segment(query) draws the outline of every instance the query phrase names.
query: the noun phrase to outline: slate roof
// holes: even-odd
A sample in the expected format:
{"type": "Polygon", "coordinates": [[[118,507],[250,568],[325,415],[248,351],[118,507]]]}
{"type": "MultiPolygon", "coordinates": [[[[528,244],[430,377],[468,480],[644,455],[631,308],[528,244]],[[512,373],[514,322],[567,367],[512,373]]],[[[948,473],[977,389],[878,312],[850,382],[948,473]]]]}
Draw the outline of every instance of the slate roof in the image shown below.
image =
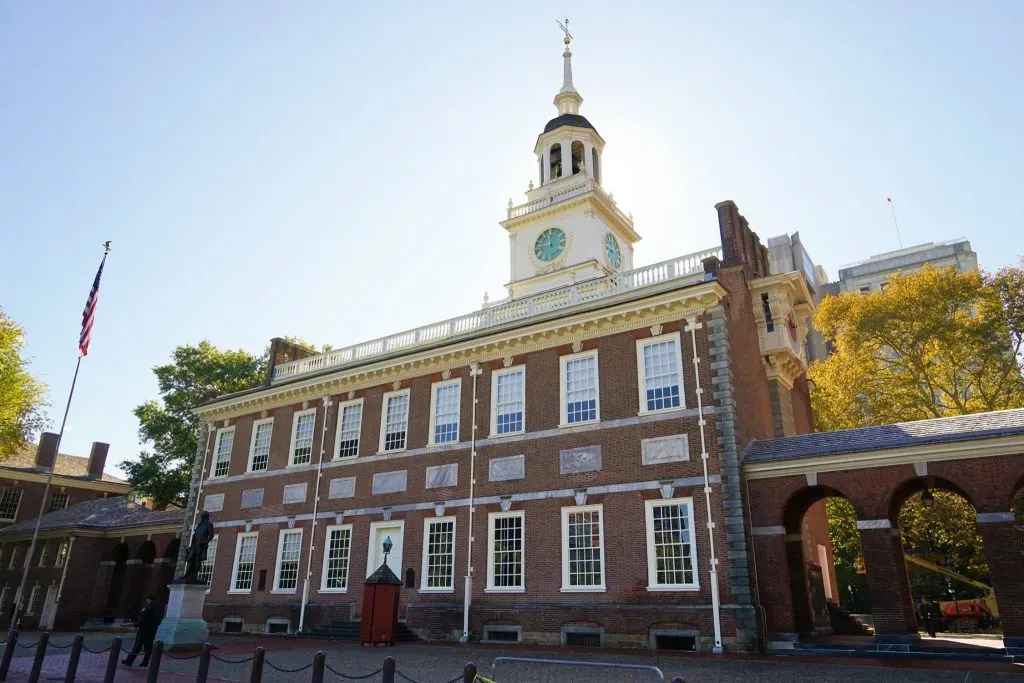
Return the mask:
{"type": "MultiPolygon", "coordinates": [[[[118,496],[90,500],[44,515],[40,523],[40,531],[66,529],[112,530],[172,523],[182,523],[185,511],[179,509],[154,512],[125,497],[118,496]]],[[[32,533],[35,523],[34,518],[0,529],[0,538],[23,535],[32,533]]]]}
{"type": "Polygon", "coordinates": [[[892,424],[883,426],[817,433],[752,442],[745,450],[743,456],[743,462],[764,462],[899,448],[913,446],[987,439],[1024,434],[1024,409],[1016,409],[892,424]]]}
{"type": "MultiPolygon", "coordinates": [[[[37,444],[30,443],[10,456],[0,461],[0,471],[7,469],[28,472],[35,472],[46,471],[36,468],[36,460],[37,444]]],[[[55,474],[70,477],[88,479],[88,464],[89,458],[62,453],[58,453],[56,463],[55,474]]],[[[126,483],[121,479],[105,473],[102,477],[102,481],[118,483],[126,483]]]]}
{"type": "Polygon", "coordinates": [[[593,129],[596,133],[596,129],[583,115],[567,113],[552,119],[546,124],[542,134],[549,132],[563,126],[570,126],[593,129]]]}

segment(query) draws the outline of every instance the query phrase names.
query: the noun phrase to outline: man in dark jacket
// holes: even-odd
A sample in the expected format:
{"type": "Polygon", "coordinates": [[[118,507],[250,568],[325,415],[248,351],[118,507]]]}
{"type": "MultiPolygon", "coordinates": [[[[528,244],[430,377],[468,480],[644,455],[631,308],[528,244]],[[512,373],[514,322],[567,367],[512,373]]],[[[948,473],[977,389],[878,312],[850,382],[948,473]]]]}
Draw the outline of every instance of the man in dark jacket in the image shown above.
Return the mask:
{"type": "Polygon", "coordinates": [[[157,630],[161,620],[160,610],[155,601],[155,596],[149,594],[136,622],[137,628],[136,638],[132,650],[121,663],[131,666],[139,652],[143,651],[143,658],[139,665],[143,667],[148,666],[157,630]]]}

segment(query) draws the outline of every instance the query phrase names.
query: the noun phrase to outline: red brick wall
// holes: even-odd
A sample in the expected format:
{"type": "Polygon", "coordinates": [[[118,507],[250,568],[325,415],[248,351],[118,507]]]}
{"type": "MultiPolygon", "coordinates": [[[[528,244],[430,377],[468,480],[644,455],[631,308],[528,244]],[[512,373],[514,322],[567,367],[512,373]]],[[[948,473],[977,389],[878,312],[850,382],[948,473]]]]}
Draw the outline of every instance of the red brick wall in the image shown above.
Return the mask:
{"type": "MultiPolygon", "coordinates": [[[[15,522],[0,522],[0,529],[4,528],[18,522],[37,518],[45,487],[45,482],[34,482],[23,479],[18,479],[16,474],[0,469],[0,490],[7,488],[16,488],[23,491],[15,522]]],[[[68,506],[103,497],[125,495],[129,489],[126,484],[122,492],[108,493],[87,488],[76,487],[56,480],[50,491],[67,493],[69,497],[68,506]]]]}

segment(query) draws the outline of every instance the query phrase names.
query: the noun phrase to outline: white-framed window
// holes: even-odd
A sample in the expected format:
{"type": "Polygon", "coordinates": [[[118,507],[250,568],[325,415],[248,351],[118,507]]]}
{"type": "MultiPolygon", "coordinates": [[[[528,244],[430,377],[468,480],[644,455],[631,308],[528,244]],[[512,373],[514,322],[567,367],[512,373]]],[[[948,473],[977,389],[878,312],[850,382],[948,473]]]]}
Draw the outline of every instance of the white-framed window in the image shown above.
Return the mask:
{"type": "Polygon", "coordinates": [[[680,338],[678,332],[651,338],[636,340],[640,414],[685,407],[685,401],[683,393],[683,377],[680,338]]]}
{"type": "Polygon", "coordinates": [[[37,565],[39,567],[45,567],[47,562],[49,558],[50,548],[50,543],[42,543],[39,547],[39,555],[37,565]]]}
{"type": "Polygon", "coordinates": [[[561,508],[562,540],[562,591],[605,591],[605,579],[603,545],[603,504],[567,507],[561,508]]]}
{"type": "Polygon", "coordinates": [[[456,520],[454,516],[430,518],[424,520],[421,584],[421,591],[453,592],[455,571],[455,528],[456,520]]]}
{"type": "Polygon", "coordinates": [[[430,444],[436,444],[454,442],[459,440],[460,401],[461,391],[461,379],[447,381],[435,383],[432,386],[430,417],[430,444]]]}
{"type": "Polygon", "coordinates": [[[492,374],[491,392],[492,396],[491,403],[491,435],[517,434],[525,431],[525,365],[495,370],[492,374]]]}
{"type": "Polygon", "coordinates": [[[269,460],[274,417],[256,420],[253,425],[247,472],[267,471],[269,460]]]}
{"type": "Polygon", "coordinates": [[[297,588],[303,529],[298,529],[292,530],[282,530],[279,534],[279,541],[275,571],[274,592],[295,592],[297,588]]]}
{"type": "Polygon", "coordinates": [[[22,497],[22,491],[20,488],[6,487],[0,494],[0,520],[7,521],[13,521],[16,519],[22,497]]]}
{"type": "Polygon", "coordinates": [[[197,576],[198,581],[204,583],[209,589],[216,560],[217,549],[219,540],[219,534],[215,534],[207,546],[206,556],[200,566],[197,576]]]}
{"type": "Polygon", "coordinates": [[[258,540],[258,532],[248,532],[237,535],[236,548],[233,564],[230,588],[229,593],[250,593],[253,585],[254,564],[258,540]]]}
{"type": "Polygon", "coordinates": [[[696,548],[694,533],[693,498],[645,500],[648,571],[648,590],[698,590],[698,583],[696,548]]]}
{"type": "Polygon", "coordinates": [[[212,467],[211,477],[220,477],[228,475],[230,466],[231,451],[233,446],[233,441],[235,426],[218,429],[217,434],[214,452],[214,459],[212,467]]]}
{"type": "Polygon", "coordinates": [[[48,512],[52,512],[64,509],[68,506],[69,498],[69,494],[65,492],[52,492],[48,512]]]}
{"type": "Polygon", "coordinates": [[[316,407],[294,413],[290,447],[289,452],[289,465],[302,465],[307,464],[311,461],[314,437],[316,414],[316,407]]]}
{"type": "Polygon", "coordinates": [[[335,443],[334,458],[342,458],[358,456],[363,408],[363,398],[339,404],[338,420],[335,443]]]}
{"type": "Polygon", "coordinates": [[[321,580],[321,592],[347,592],[352,540],[352,524],[332,525],[326,527],[325,548],[321,580]]]}
{"type": "Polygon", "coordinates": [[[567,425],[599,421],[598,351],[594,350],[586,352],[562,356],[560,360],[561,390],[561,425],[567,425]]]}
{"type": "Polygon", "coordinates": [[[524,542],[525,513],[522,511],[490,513],[488,519],[488,549],[487,590],[493,592],[525,592],[525,565],[524,542]]]}
{"type": "Polygon", "coordinates": [[[38,605],[41,588],[40,584],[36,583],[31,589],[25,612],[26,616],[30,616],[35,615],[38,605]]]}
{"type": "Polygon", "coordinates": [[[380,452],[402,451],[407,447],[407,433],[409,413],[410,389],[400,390],[400,391],[385,393],[382,402],[383,407],[380,434],[380,452]]]}
{"type": "Polygon", "coordinates": [[[12,549],[12,551],[8,565],[8,570],[11,570],[17,568],[17,564],[21,549],[20,546],[15,545],[12,549]]]}
{"type": "Polygon", "coordinates": [[[64,539],[59,542],[54,564],[54,567],[58,568],[63,567],[67,560],[68,554],[70,550],[70,539],[64,539]]]}

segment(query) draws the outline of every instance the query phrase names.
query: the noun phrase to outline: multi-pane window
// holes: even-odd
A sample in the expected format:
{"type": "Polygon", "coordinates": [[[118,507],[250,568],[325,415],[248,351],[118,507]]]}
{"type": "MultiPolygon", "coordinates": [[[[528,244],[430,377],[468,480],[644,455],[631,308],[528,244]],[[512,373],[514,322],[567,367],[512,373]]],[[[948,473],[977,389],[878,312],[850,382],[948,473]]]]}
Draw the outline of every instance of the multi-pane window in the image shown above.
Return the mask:
{"type": "Polygon", "coordinates": [[[492,396],[493,413],[492,434],[508,434],[522,432],[524,428],[525,400],[525,369],[520,367],[495,371],[493,375],[492,396]]]}
{"type": "Polygon", "coordinates": [[[44,543],[40,545],[37,567],[45,567],[48,560],[49,559],[50,545],[49,543],[44,543]]]}
{"type": "Polygon", "coordinates": [[[602,506],[597,505],[562,508],[562,544],[563,590],[604,590],[603,539],[602,506]]]}
{"type": "Polygon", "coordinates": [[[270,451],[273,426],[273,418],[268,418],[259,420],[254,423],[250,449],[249,466],[249,472],[265,471],[268,466],[270,451]]]}
{"type": "Polygon", "coordinates": [[[324,556],[321,590],[328,591],[347,591],[347,585],[351,547],[352,525],[343,525],[341,526],[328,526],[326,530],[326,550],[324,556]]]}
{"type": "Polygon", "coordinates": [[[0,493],[0,520],[11,521],[15,520],[19,509],[22,496],[22,490],[18,488],[12,488],[8,487],[3,489],[2,493],[0,493]]]}
{"type": "Polygon", "coordinates": [[[284,531],[280,532],[274,589],[282,591],[294,591],[297,587],[302,534],[302,529],[284,531]]]}
{"type": "Polygon", "coordinates": [[[638,369],[641,413],[681,407],[683,403],[682,396],[682,373],[680,344],[678,334],[637,341],[638,369]]]}
{"type": "Polygon", "coordinates": [[[231,586],[231,591],[238,592],[250,592],[252,588],[258,532],[238,534],[235,557],[233,567],[231,586]]]}
{"type": "Polygon", "coordinates": [[[382,434],[381,439],[382,451],[390,451],[401,450],[406,447],[408,418],[409,414],[409,390],[405,390],[384,395],[385,415],[381,430],[382,434]]]}
{"type": "Polygon", "coordinates": [[[21,549],[20,546],[13,546],[12,551],[8,565],[9,570],[17,568],[18,558],[19,558],[21,549]]]}
{"type": "Polygon", "coordinates": [[[451,380],[453,381],[434,384],[431,409],[432,443],[444,443],[458,441],[460,406],[460,392],[461,380],[451,380]]]}
{"type": "Polygon", "coordinates": [[[212,477],[218,477],[225,476],[229,473],[231,450],[233,445],[234,427],[228,427],[218,431],[216,440],[213,470],[212,477]]]}
{"type": "Polygon", "coordinates": [[[562,357],[561,361],[562,371],[562,424],[571,424],[598,420],[598,359],[596,350],[562,357]]]}
{"type": "Polygon", "coordinates": [[[361,399],[356,402],[340,405],[335,453],[335,458],[353,457],[358,455],[363,405],[361,399]]]}
{"type": "Polygon", "coordinates": [[[695,541],[693,534],[693,509],[692,498],[665,500],[651,500],[646,502],[646,518],[649,590],[668,589],[697,589],[695,541]]]}
{"type": "Polygon", "coordinates": [[[509,513],[490,513],[489,521],[488,591],[513,591],[520,592],[524,590],[524,512],[511,512],[509,513]]]}
{"type": "Polygon", "coordinates": [[[216,560],[217,549],[219,536],[215,535],[207,546],[206,557],[201,564],[197,576],[198,581],[203,583],[209,587],[211,583],[213,571],[216,560]]]}
{"type": "Polygon", "coordinates": [[[52,512],[61,510],[67,507],[69,500],[69,494],[62,492],[53,492],[51,496],[48,512],[52,512]]]}
{"type": "Polygon", "coordinates": [[[70,550],[70,541],[67,539],[60,541],[55,559],[54,566],[58,568],[63,567],[67,560],[68,554],[70,550]]]}
{"type": "Polygon", "coordinates": [[[293,420],[293,427],[291,440],[290,465],[300,465],[310,463],[313,446],[316,408],[306,410],[295,413],[293,420]]]}
{"type": "Polygon", "coordinates": [[[28,616],[35,615],[38,605],[41,586],[37,583],[32,587],[26,607],[26,615],[28,616]]]}
{"type": "Polygon", "coordinates": [[[448,591],[454,589],[454,566],[455,518],[450,517],[425,520],[422,579],[421,584],[421,590],[439,590],[448,591]]]}

